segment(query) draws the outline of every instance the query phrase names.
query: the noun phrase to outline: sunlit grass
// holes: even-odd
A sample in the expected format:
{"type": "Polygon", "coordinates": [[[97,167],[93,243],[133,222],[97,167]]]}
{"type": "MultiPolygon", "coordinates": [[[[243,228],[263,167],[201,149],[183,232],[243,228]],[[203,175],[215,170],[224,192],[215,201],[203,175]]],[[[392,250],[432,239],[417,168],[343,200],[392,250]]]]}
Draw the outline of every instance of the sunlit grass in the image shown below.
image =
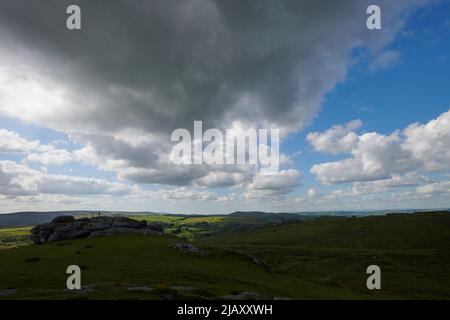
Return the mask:
{"type": "Polygon", "coordinates": [[[30,235],[30,231],[32,227],[18,227],[14,228],[0,228],[0,249],[8,249],[20,246],[23,246],[31,244],[30,235]]]}

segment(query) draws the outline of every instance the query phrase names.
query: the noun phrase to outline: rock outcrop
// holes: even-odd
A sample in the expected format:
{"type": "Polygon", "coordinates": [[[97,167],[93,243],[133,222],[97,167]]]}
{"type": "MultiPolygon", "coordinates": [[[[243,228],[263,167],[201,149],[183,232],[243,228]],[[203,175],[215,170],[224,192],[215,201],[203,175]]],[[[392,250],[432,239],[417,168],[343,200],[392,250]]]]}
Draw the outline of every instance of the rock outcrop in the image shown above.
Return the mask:
{"type": "Polygon", "coordinates": [[[174,247],[182,251],[195,254],[198,255],[203,255],[207,254],[207,252],[203,250],[198,248],[191,244],[181,243],[176,243],[174,247]]]}
{"type": "Polygon", "coordinates": [[[52,220],[52,222],[35,226],[31,231],[31,238],[34,243],[38,244],[55,241],[92,237],[109,236],[122,233],[158,234],[160,234],[164,231],[158,223],[148,223],[145,221],[139,221],[124,217],[112,217],[106,216],[90,218],[84,218],[76,219],[71,216],[60,216],[52,220]]]}
{"type": "Polygon", "coordinates": [[[229,300],[263,300],[268,298],[264,298],[261,294],[254,292],[249,292],[245,291],[243,292],[235,292],[229,295],[223,296],[224,299],[229,300]]]}

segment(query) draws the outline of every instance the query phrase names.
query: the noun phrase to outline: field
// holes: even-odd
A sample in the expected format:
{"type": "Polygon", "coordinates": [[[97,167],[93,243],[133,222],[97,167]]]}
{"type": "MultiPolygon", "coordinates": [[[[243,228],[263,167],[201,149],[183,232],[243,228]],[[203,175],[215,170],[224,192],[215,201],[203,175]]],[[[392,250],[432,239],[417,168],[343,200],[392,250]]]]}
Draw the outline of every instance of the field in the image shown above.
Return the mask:
{"type": "Polygon", "coordinates": [[[313,219],[307,216],[294,215],[290,214],[274,214],[258,212],[238,212],[228,215],[206,215],[202,216],[188,215],[135,215],[130,217],[137,220],[145,220],[149,222],[157,222],[162,224],[165,232],[187,240],[192,241],[220,233],[249,231],[256,228],[265,227],[271,225],[278,225],[290,221],[304,221],[313,219]]]}
{"type": "MultiPolygon", "coordinates": [[[[203,223],[203,231],[211,224],[213,229],[206,237],[192,229],[192,244],[207,251],[207,255],[197,255],[174,249],[174,244],[187,240],[170,234],[161,236],[121,235],[106,238],[84,239],[21,247],[0,251],[0,299],[217,299],[225,297],[236,297],[246,292],[261,298],[321,299],[450,299],[450,213],[432,213],[402,214],[353,218],[331,217],[305,221],[292,220],[281,224],[268,220],[266,225],[249,228],[248,222],[255,218],[237,216],[232,224],[226,217],[207,218],[175,216],[139,217],[187,228],[203,223]],[[73,292],[65,289],[66,267],[74,263],[81,267],[83,291],[73,292]],[[366,287],[366,267],[372,264],[380,265],[382,272],[382,290],[369,291],[366,287]],[[243,226],[238,227],[237,220],[243,220],[243,226]]],[[[12,235],[23,236],[27,229],[0,230],[1,236],[12,235]]]]}
{"type": "Polygon", "coordinates": [[[446,213],[403,214],[360,218],[321,218],[311,222],[289,224],[237,234],[224,234],[209,239],[203,242],[213,247],[224,248],[254,256],[272,272],[291,275],[296,278],[312,279],[328,287],[343,288],[364,292],[365,288],[361,286],[367,276],[365,272],[366,267],[373,264],[379,265],[382,270],[382,295],[386,294],[412,298],[430,299],[437,298],[450,299],[450,215],[446,213]]]}
{"type": "Polygon", "coordinates": [[[20,227],[16,228],[0,228],[0,249],[5,249],[12,248],[20,246],[29,245],[31,244],[29,237],[31,227],[20,227]]]}
{"type": "MultiPolygon", "coordinates": [[[[255,292],[270,298],[277,296],[290,297],[317,297],[330,298],[339,293],[335,290],[324,292],[315,284],[280,274],[273,274],[256,265],[252,260],[244,256],[221,250],[210,250],[206,256],[199,256],[179,251],[172,246],[177,240],[161,236],[122,235],[108,238],[87,239],[0,251],[0,281],[3,292],[9,293],[1,298],[31,298],[36,299],[83,298],[106,299],[112,298],[145,299],[160,299],[171,295],[178,298],[217,298],[245,291],[255,292]],[[78,264],[83,271],[82,282],[85,290],[75,294],[65,289],[66,269],[69,264],[78,264]]],[[[344,290],[339,294],[349,297],[354,295],[344,290]]]]}
{"type": "Polygon", "coordinates": [[[184,239],[192,241],[201,236],[205,236],[210,234],[218,227],[218,223],[224,221],[224,216],[191,216],[169,215],[137,215],[129,217],[138,220],[144,220],[150,222],[157,222],[163,225],[165,233],[174,235],[184,239]]]}

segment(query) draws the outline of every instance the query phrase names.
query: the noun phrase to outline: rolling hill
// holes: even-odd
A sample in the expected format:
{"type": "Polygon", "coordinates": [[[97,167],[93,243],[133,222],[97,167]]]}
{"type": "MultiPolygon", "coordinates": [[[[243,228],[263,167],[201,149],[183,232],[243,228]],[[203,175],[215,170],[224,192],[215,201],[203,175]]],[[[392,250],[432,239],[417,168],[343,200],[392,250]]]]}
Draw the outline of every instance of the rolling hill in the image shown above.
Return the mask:
{"type": "MultiPolygon", "coordinates": [[[[160,219],[188,228],[201,223],[204,229],[189,231],[197,235],[190,243],[206,251],[205,256],[177,250],[174,245],[185,241],[180,235],[119,235],[108,237],[65,241],[0,250],[0,299],[216,299],[246,295],[254,298],[327,299],[450,299],[450,214],[446,212],[423,213],[360,217],[323,217],[306,221],[295,220],[262,225],[255,228],[223,228],[206,236],[201,235],[207,227],[231,223],[222,217],[182,217],[146,216],[150,220],[160,219]],[[66,267],[74,263],[81,267],[83,290],[74,292],[65,289],[66,267]],[[382,290],[369,291],[366,287],[366,268],[374,263],[382,269],[382,290]]],[[[227,219],[241,219],[247,223],[256,217],[238,212],[227,219]]],[[[22,228],[3,232],[17,233],[23,236],[27,231],[22,228]]]]}
{"type": "Polygon", "coordinates": [[[351,289],[360,292],[367,291],[362,284],[366,278],[365,269],[372,264],[378,265],[382,268],[383,290],[376,294],[385,295],[398,295],[409,298],[450,298],[450,220],[450,212],[430,212],[410,214],[391,214],[383,216],[355,217],[323,217],[309,222],[297,222],[240,233],[219,234],[200,241],[204,246],[217,247],[253,256],[271,272],[291,275],[296,278],[311,279],[328,287],[351,289]]]}

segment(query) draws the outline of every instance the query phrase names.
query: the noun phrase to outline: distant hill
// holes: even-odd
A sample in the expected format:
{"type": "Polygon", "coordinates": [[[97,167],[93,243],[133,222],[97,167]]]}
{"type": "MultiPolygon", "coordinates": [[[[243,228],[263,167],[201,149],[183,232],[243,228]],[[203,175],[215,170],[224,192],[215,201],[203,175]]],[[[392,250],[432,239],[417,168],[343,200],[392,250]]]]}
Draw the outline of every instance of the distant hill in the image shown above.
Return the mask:
{"type": "MultiPolygon", "coordinates": [[[[237,222],[240,224],[277,224],[291,221],[308,220],[305,216],[295,215],[297,214],[281,213],[255,212],[235,212],[231,214],[223,215],[209,215],[177,214],[173,214],[150,212],[138,212],[106,211],[100,211],[102,215],[110,216],[117,215],[122,215],[133,216],[137,218],[145,216],[161,216],[185,218],[220,217],[226,217],[227,221],[232,223],[237,222]]],[[[55,217],[63,215],[71,215],[76,217],[95,214],[97,214],[99,211],[54,211],[50,212],[20,212],[5,214],[0,214],[0,227],[12,227],[33,226],[39,224],[50,222],[55,217]]]]}
{"type": "Polygon", "coordinates": [[[370,297],[386,298],[390,296],[398,296],[409,299],[450,299],[450,219],[450,214],[447,210],[439,212],[407,213],[396,213],[363,217],[321,217],[312,221],[289,223],[243,231],[214,234],[197,242],[206,247],[225,249],[252,257],[268,270],[276,274],[289,275],[296,279],[312,281],[323,287],[324,293],[332,289],[352,290],[356,293],[366,294],[370,297]],[[369,293],[365,286],[366,276],[366,268],[370,265],[379,265],[382,271],[383,290],[369,293]]]}
{"type": "Polygon", "coordinates": [[[8,214],[4,214],[0,215],[0,227],[13,227],[30,226],[38,224],[46,223],[50,221],[54,218],[58,216],[65,215],[77,215],[73,212],[59,211],[53,212],[20,212],[8,214]]]}
{"type": "Polygon", "coordinates": [[[289,213],[274,213],[270,212],[252,211],[237,211],[232,213],[231,212],[230,216],[253,217],[264,219],[288,220],[299,220],[298,215],[293,214],[289,213]]]}
{"type": "MultiPolygon", "coordinates": [[[[368,211],[345,211],[323,212],[308,212],[280,213],[257,211],[237,211],[229,214],[221,215],[182,214],[174,214],[151,212],[100,211],[102,215],[110,216],[119,215],[135,216],[136,218],[145,216],[176,217],[183,218],[222,217],[230,229],[235,229],[236,225],[243,226],[254,226],[272,224],[278,224],[297,221],[309,221],[320,217],[329,216],[342,216],[347,217],[354,216],[385,215],[391,213],[409,213],[433,211],[435,210],[390,210],[368,211]]],[[[4,214],[0,214],[0,228],[9,227],[14,227],[33,226],[39,224],[50,222],[53,218],[63,215],[71,215],[76,217],[97,214],[99,211],[79,210],[77,211],[21,212],[4,214]]],[[[445,209],[441,211],[449,211],[445,209]]]]}
{"type": "Polygon", "coordinates": [[[287,222],[300,221],[305,221],[314,219],[320,216],[316,215],[303,215],[288,213],[274,213],[270,212],[250,211],[238,211],[225,216],[225,219],[227,222],[245,224],[246,222],[250,224],[278,224],[287,222]]]}
{"type": "Polygon", "coordinates": [[[437,211],[435,212],[407,213],[396,213],[379,216],[355,217],[321,217],[307,223],[298,222],[261,228],[238,234],[230,233],[210,237],[208,241],[217,241],[222,246],[226,244],[243,246],[246,244],[271,245],[275,243],[279,246],[286,247],[293,246],[318,247],[347,248],[353,250],[360,247],[371,248],[403,249],[408,248],[446,249],[450,248],[450,211],[437,211]]]}
{"type": "MultiPolygon", "coordinates": [[[[33,212],[20,212],[4,214],[0,214],[0,227],[12,227],[33,226],[39,224],[50,222],[54,218],[58,216],[70,215],[76,217],[95,214],[97,214],[99,211],[62,211],[40,212],[33,212]]],[[[100,214],[109,216],[112,215],[127,215],[132,213],[113,211],[100,211],[102,213],[100,214]]],[[[146,212],[145,214],[155,214],[157,213],[146,212]]]]}

